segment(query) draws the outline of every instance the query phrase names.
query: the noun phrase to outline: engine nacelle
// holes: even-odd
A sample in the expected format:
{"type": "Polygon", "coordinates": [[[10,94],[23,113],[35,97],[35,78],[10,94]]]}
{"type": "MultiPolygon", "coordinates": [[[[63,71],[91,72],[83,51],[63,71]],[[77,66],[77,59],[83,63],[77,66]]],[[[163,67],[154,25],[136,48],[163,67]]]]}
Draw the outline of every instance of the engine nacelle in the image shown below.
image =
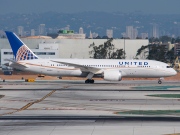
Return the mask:
{"type": "Polygon", "coordinates": [[[121,71],[117,70],[105,70],[104,73],[104,80],[111,81],[121,81],[122,77],[121,71]]]}

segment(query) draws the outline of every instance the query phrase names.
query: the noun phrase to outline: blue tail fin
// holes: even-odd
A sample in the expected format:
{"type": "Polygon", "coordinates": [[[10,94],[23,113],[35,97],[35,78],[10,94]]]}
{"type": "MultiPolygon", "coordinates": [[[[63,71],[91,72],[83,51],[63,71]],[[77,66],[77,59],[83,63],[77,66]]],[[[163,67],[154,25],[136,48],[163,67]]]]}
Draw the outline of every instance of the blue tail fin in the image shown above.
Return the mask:
{"type": "Polygon", "coordinates": [[[13,53],[15,57],[16,61],[25,60],[27,60],[38,59],[38,58],[25,44],[19,39],[15,33],[7,31],[5,31],[6,34],[10,44],[13,51],[13,53]]]}

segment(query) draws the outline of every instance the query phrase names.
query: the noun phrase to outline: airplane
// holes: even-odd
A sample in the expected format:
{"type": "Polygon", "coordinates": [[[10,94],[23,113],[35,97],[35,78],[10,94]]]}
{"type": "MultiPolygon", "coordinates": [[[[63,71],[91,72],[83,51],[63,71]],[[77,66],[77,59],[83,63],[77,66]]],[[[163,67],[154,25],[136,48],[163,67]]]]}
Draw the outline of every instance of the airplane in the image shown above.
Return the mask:
{"type": "Polygon", "coordinates": [[[9,59],[8,60],[9,62],[9,66],[23,71],[28,71],[36,73],[41,74],[60,77],[66,76],[81,77],[86,77],[85,83],[94,83],[93,77],[101,77],[105,80],[110,81],[121,81],[123,77],[137,78],[135,77],[142,78],[159,78],[157,83],[161,84],[162,82],[163,77],[167,77],[176,75],[177,73],[172,67],[165,63],[159,61],[151,60],[137,60],[115,59],[44,59],[40,58],[34,54],[18,36],[14,33],[9,31],[5,31],[11,47],[13,51],[14,59],[15,60],[9,59]]]}

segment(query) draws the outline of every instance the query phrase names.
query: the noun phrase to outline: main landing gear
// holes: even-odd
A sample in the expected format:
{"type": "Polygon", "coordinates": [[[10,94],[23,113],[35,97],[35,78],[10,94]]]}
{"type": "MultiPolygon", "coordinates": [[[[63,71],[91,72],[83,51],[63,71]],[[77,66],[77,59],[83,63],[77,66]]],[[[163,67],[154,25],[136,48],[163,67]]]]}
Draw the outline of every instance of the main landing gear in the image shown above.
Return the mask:
{"type": "Polygon", "coordinates": [[[89,79],[85,80],[85,83],[94,83],[94,80],[91,78],[95,75],[94,74],[90,72],[87,77],[89,79]]]}
{"type": "Polygon", "coordinates": [[[162,80],[165,78],[161,78],[158,80],[158,84],[162,84],[162,80]]]}
{"type": "Polygon", "coordinates": [[[85,83],[94,83],[94,80],[92,79],[89,79],[85,80],[85,83]]]}

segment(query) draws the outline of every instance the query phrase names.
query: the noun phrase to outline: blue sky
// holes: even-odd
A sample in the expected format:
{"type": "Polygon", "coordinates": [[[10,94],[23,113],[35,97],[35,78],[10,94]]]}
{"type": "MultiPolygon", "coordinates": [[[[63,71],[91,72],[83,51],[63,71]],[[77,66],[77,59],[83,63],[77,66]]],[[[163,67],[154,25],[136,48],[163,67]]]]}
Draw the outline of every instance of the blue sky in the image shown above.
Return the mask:
{"type": "Polygon", "coordinates": [[[117,11],[129,13],[130,12],[140,11],[144,13],[159,14],[180,14],[180,10],[179,6],[180,4],[180,0],[0,0],[0,14],[13,13],[11,12],[18,13],[36,13],[34,12],[40,13],[52,11],[58,12],[71,13],[81,12],[90,11],[96,11],[111,12],[115,12],[117,11]]]}

